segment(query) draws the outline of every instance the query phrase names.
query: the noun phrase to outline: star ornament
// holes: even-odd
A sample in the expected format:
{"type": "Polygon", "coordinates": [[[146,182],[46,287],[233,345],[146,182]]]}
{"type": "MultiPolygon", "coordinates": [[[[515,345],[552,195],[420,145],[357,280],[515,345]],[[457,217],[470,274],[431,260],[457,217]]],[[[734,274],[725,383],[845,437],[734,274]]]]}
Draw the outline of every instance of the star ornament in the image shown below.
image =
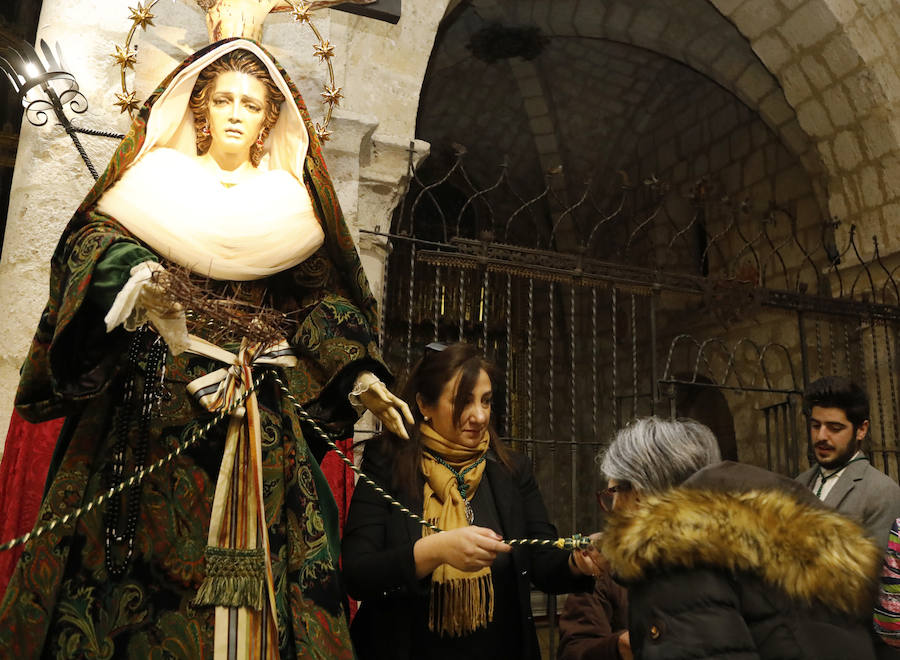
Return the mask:
{"type": "Polygon", "coordinates": [[[321,93],[325,103],[329,104],[331,106],[338,105],[340,104],[340,100],[343,96],[341,87],[335,87],[325,84],[324,89],[325,91],[321,93]]]}
{"type": "Polygon", "coordinates": [[[130,115],[136,110],[138,109],[139,105],[135,97],[135,92],[122,93],[115,94],[117,101],[113,104],[120,107],[120,113],[124,113],[126,112],[130,115]]]}
{"type": "Polygon", "coordinates": [[[150,9],[155,2],[151,2],[146,6],[139,2],[137,7],[130,7],[129,10],[131,12],[129,17],[136,26],[146,30],[148,26],[155,26],[152,19],[156,17],[150,12],[150,9]]]}
{"type": "Polygon", "coordinates": [[[314,46],[314,55],[320,59],[320,62],[324,62],[334,56],[335,52],[335,46],[326,39],[323,39],[322,41],[314,46]]]}
{"type": "Polygon", "coordinates": [[[308,22],[309,24],[311,18],[310,14],[311,10],[310,6],[304,2],[300,2],[299,4],[293,4],[293,10],[291,13],[294,20],[300,23],[308,22]]]}
{"type": "Polygon", "coordinates": [[[329,141],[333,132],[329,130],[324,126],[316,122],[315,127],[316,134],[320,142],[324,142],[329,141]]]}
{"type": "Polygon", "coordinates": [[[133,71],[136,61],[136,57],[137,53],[136,49],[132,49],[127,47],[123,49],[121,46],[117,45],[115,46],[116,52],[111,55],[119,66],[123,68],[131,68],[133,71]]]}

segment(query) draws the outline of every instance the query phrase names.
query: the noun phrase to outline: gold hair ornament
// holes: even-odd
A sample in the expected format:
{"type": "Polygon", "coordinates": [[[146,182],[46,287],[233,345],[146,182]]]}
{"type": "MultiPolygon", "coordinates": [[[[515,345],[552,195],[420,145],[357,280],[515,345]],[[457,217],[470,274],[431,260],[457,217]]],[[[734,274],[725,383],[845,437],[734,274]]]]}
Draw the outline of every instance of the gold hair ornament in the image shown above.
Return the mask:
{"type": "Polygon", "coordinates": [[[291,7],[291,14],[294,21],[301,24],[306,23],[312,31],[318,41],[314,48],[314,56],[327,65],[329,83],[324,84],[324,90],[321,95],[327,108],[323,123],[315,123],[316,134],[321,142],[329,140],[332,133],[327,128],[332,116],[334,106],[339,104],[342,96],[341,88],[335,86],[334,72],[331,60],[335,52],[333,44],[323,37],[311,20],[310,13],[315,7],[304,0],[285,0],[291,7]]]}
{"type": "Polygon", "coordinates": [[[127,89],[126,69],[134,69],[137,59],[137,47],[130,44],[138,27],[146,31],[148,26],[153,26],[154,15],[150,11],[159,0],[149,0],[146,4],[139,2],[137,6],[129,8],[132,25],[128,33],[124,46],[115,45],[115,52],[111,55],[116,62],[120,69],[120,79],[122,92],[115,94],[117,101],[113,104],[120,108],[120,113],[127,112],[131,117],[140,104],[137,102],[135,92],[127,89]]]}

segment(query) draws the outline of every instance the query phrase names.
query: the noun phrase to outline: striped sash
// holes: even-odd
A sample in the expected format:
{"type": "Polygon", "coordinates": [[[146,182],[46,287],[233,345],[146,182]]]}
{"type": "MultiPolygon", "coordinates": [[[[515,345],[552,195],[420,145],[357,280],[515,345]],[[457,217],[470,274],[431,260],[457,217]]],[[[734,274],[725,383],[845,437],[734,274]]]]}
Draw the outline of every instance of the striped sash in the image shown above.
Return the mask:
{"type": "MultiPolygon", "coordinates": [[[[255,393],[251,392],[242,405],[232,412],[227,432],[226,443],[215,491],[206,550],[206,576],[197,593],[195,605],[215,605],[215,660],[276,660],[279,654],[278,634],[275,607],[275,592],[263,498],[261,433],[258,405],[255,393]]],[[[287,341],[267,347],[243,340],[237,356],[191,334],[188,352],[214,359],[229,366],[196,379],[187,385],[188,390],[208,411],[217,412],[228,409],[244,396],[252,385],[252,367],[263,365],[293,367],[299,363],[287,341]]]]}

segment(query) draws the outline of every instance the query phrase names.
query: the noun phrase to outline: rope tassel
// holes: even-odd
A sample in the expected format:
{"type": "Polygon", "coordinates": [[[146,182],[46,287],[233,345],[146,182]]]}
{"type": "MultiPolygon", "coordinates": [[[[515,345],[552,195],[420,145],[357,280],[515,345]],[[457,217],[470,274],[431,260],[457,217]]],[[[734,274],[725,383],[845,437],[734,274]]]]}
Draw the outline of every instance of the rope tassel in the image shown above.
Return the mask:
{"type": "Polygon", "coordinates": [[[206,575],[193,601],[196,606],[248,607],[259,612],[263,607],[266,572],[265,559],[262,548],[245,549],[208,546],[205,553],[206,575]]]}

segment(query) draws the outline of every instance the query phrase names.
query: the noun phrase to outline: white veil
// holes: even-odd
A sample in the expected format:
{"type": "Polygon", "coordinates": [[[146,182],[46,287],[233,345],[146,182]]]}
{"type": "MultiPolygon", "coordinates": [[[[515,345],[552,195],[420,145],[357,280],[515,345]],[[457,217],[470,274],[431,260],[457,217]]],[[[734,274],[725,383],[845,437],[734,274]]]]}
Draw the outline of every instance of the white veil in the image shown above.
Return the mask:
{"type": "Polygon", "coordinates": [[[146,130],[145,140],[135,162],[152,149],[158,147],[168,147],[192,156],[196,153],[194,117],[188,106],[191,93],[201,70],[227,53],[237,50],[247,50],[256,56],[267,68],[270,75],[286,99],[276,123],[271,129],[263,149],[264,155],[268,155],[268,169],[282,169],[288,171],[300,182],[303,178],[303,165],[309,142],[309,138],[298,108],[292,100],[291,90],[273,61],[256,43],[242,39],[238,39],[226,43],[203,55],[180,71],[158,98],[152,109],[146,130]]]}

